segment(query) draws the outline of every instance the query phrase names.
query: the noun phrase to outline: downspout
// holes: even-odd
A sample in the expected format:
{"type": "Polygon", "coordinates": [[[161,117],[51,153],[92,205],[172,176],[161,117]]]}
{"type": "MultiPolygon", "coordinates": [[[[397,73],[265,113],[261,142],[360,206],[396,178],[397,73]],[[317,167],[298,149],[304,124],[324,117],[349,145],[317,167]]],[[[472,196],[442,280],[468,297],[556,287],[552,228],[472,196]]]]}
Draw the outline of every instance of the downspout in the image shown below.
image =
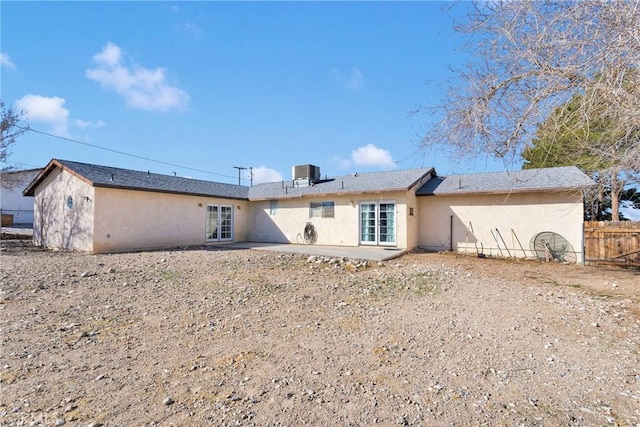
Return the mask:
{"type": "Polygon", "coordinates": [[[453,220],[454,216],[452,214],[450,217],[450,250],[452,253],[453,249],[453,220]]]}
{"type": "MultiPolygon", "coordinates": [[[[581,231],[581,243],[582,241],[581,250],[582,256],[581,265],[584,266],[586,265],[585,254],[585,234],[584,227],[585,229],[584,214],[584,207],[583,209],[583,217],[581,231]]],[[[584,199],[582,205],[584,206],[584,199]]]]}

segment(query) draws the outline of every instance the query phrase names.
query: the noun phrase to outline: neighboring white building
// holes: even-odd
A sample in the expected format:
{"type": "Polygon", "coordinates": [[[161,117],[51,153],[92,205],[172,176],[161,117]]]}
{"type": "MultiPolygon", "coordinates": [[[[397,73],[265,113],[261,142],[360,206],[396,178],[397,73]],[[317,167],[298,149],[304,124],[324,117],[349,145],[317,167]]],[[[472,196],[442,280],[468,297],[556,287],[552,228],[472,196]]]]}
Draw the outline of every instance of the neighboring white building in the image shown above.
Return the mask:
{"type": "Polygon", "coordinates": [[[20,170],[0,173],[0,210],[3,216],[9,216],[13,225],[29,226],[33,224],[34,208],[34,198],[29,196],[24,196],[23,191],[33,180],[42,169],[31,169],[29,170],[20,170]]]}
{"type": "Polygon", "coordinates": [[[304,243],[344,246],[377,246],[406,250],[418,247],[433,250],[453,250],[503,256],[533,256],[528,243],[543,231],[560,235],[571,244],[577,263],[582,261],[583,188],[593,185],[593,181],[574,167],[516,171],[508,173],[438,177],[433,168],[368,173],[321,179],[318,168],[309,164],[294,168],[292,180],[247,187],[53,159],[25,190],[24,195],[35,197],[34,244],[48,247],[95,252],[106,252],[231,242],[304,243]]]}

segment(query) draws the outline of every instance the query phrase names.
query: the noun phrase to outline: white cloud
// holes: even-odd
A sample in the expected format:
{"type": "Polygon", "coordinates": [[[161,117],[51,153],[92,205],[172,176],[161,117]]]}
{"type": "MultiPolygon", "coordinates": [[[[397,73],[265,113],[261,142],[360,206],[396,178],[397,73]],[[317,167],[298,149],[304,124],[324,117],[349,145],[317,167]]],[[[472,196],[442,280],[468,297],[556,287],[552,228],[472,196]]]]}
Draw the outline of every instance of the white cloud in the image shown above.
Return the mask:
{"type": "Polygon", "coordinates": [[[382,169],[394,169],[398,165],[394,162],[390,152],[386,150],[379,148],[372,144],[368,144],[358,148],[351,153],[351,159],[356,166],[371,166],[378,167],[382,169]]]}
{"type": "Polygon", "coordinates": [[[58,97],[46,97],[38,95],[28,94],[15,102],[19,110],[25,110],[26,114],[30,121],[39,122],[44,123],[49,126],[52,133],[59,136],[68,136],[68,121],[69,111],[64,107],[65,99],[58,97]]]}
{"type": "Polygon", "coordinates": [[[397,163],[394,162],[390,152],[386,150],[379,148],[372,144],[367,144],[352,151],[350,158],[346,159],[338,156],[335,156],[329,161],[340,170],[351,170],[351,172],[356,172],[353,168],[357,166],[363,167],[363,168],[388,170],[397,168],[397,163]]]}
{"type": "Polygon", "coordinates": [[[1,54],[0,52],[0,62],[1,66],[9,68],[15,68],[15,65],[7,53],[2,52],[1,54]]]}
{"type": "Polygon", "coordinates": [[[106,126],[106,124],[104,121],[100,120],[92,122],[90,121],[86,121],[79,119],[75,119],[74,122],[74,126],[81,129],[96,128],[101,128],[106,126]]]}
{"type": "Polygon", "coordinates": [[[114,67],[118,66],[121,60],[122,56],[122,50],[118,46],[114,44],[109,42],[103,49],[103,51],[93,56],[93,61],[99,65],[107,67],[114,67]]]}
{"type": "Polygon", "coordinates": [[[253,184],[265,183],[282,181],[283,177],[281,173],[273,169],[262,166],[252,168],[253,178],[253,184]]]}
{"type": "Polygon", "coordinates": [[[362,72],[356,67],[352,67],[352,68],[347,76],[345,76],[335,67],[331,69],[331,72],[338,83],[348,89],[353,90],[358,90],[364,88],[365,84],[364,78],[362,72]]]}
{"type": "Polygon", "coordinates": [[[166,70],[162,68],[148,69],[133,63],[129,65],[125,64],[125,55],[121,48],[113,43],[109,42],[105,46],[102,51],[93,56],[96,67],[92,69],[87,69],[85,73],[86,77],[99,83],[104,87],[114,91],[124,97],[128,105],[134,108],[149,110],[165,111],[175,108],[183,108],[189,101],[189,95],[184,91],[172,85],[167,82],[166,70]]]}

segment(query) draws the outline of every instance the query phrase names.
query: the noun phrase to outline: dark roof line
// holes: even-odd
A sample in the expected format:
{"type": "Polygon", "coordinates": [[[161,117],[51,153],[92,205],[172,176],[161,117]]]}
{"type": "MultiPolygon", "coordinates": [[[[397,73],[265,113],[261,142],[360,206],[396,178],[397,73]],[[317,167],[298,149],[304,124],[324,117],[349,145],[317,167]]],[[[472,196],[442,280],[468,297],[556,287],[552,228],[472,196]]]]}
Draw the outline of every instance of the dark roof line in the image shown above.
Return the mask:
{"type": "Polygon", "coordinates": [[[432,168],[424,168],[420,169],[414,169],[352,174],[319,181],[302,186],[295,185],[295,181],[280,181],[255,185],[249,189],[249,200],[258,200],[281,199],[304,197],[320,197],[325,196],[370,193],[379,193],[397,191],[406,191],[425,182],[425,178],[436,172],[432,168]]]}
{"type": "Polygon", "coordinates": [[[457,175],[442,177],[435,177],[427,182],[415,193],[419,196],[494,193],[507,193],[541,191],[564,191],[572,189],[581,189],[591,186],[596,183],[575,166],[567,166],[552,168],[530,169],[503,172],[457,175]]]}
{"type": "Polygon", "coordinates": [[[504,172],[456,175],[439,178],[433,168],[425,168],[354,174],[313,182],[306,186],[296,186],[294,181],[282,181],[260,184],[251,187],[174,176],[64,160],[53,159],[34,179],[22,193],[26,196],[33,196],[35,189],[56,167],[66,170],[93,187],[112,188],[244,200],[260,200],[332,196],[339,195],[407,191],[418,186],[416,196],[501,193],[536,191],[560,191],[570,189],[581,189],[596,184],[575,166],[543,169],[532,169],[504,172]]]}
{"type": "Polygon", "coordinates": [[[53,159],[22,193],[27,196],[32,196],[37,185],[57,167],[68,171],[89,184],[95,187],[112,188],[200,196],[247,200],[248,196],[248,187],[238,185],[193,179],[141,171],[55,159],[53,159]]]}

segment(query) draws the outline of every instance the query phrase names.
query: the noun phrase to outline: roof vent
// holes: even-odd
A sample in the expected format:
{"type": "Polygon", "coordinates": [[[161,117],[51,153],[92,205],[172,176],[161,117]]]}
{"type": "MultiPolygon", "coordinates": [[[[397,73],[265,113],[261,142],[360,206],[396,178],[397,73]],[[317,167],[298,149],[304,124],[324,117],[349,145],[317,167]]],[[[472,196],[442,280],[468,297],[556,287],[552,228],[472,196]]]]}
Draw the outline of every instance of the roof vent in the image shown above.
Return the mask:
{"type": "Polygon", "coordinates": [[[320,180],[320,167],[309,164],[303,165],[293,166],[292,171],[294,186],[307,186],[317,182],[320,180]]]}

